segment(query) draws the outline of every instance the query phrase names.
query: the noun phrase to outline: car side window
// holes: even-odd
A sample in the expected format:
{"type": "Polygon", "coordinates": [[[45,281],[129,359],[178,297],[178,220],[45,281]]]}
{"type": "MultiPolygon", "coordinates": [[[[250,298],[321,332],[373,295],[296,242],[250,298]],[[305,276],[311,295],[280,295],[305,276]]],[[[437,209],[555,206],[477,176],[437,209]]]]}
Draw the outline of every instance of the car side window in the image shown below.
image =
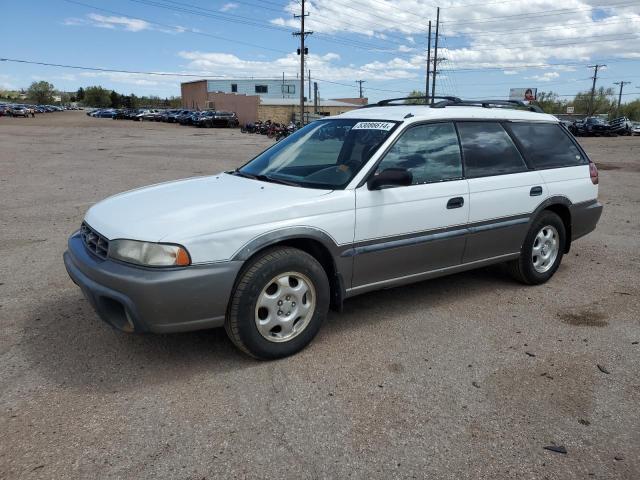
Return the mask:
{"type": "Polygon", "coordinates": [[[528,162],[536,169],[556,168],[561,167],[582,165],[587,163],[586,159],[562,128],[556,124],[532,123],[517,123],[509,124],[508,128],[519,143],[528,162]]]}
{"type": "Polygon", "coordinates": [[[528,169],[520,153],[503,127],[498,122],[461,122],[457,124],[463,151],[465,168],[465,175],[469,178],[524,172],[528,169]]]}
{"type": "Polygon", "coordinates": [[[376,174],[388,168],[402,168],[408,170],[413,176],[412,185],[437,182],[462,178],[462,163],[460,149],[454,125],[450,123],[437,123],[414,126],[407,129],[390,149],[378,166],[376,174]]]}

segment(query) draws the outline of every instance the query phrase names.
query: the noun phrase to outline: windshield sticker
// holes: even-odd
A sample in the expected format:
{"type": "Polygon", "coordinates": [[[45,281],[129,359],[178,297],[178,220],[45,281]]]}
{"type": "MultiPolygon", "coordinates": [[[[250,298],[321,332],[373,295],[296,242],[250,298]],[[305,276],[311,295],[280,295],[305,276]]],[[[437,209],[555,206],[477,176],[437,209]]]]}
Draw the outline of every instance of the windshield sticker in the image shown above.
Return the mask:
{"type": "Polygon", "coordinates": [[[380,130],[389,131],[394,127],[395,123],[387,122],[359,122],[351,128],[354,130],[380,130]]]}

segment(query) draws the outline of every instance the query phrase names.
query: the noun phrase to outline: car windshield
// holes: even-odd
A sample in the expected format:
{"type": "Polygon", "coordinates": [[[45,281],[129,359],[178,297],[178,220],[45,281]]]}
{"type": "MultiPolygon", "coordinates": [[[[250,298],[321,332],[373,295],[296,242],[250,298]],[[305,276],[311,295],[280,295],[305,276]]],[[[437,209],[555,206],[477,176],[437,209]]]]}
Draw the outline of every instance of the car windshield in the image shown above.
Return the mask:
{"type": "Polygon", "coordinates": [[[233,173],[239,175],[266,181],[320,189],[341,189],[347,185],[387,138],[399,122],[375,121],[348,119],[333,119],[313,122],[282,140],[233,173]]]}

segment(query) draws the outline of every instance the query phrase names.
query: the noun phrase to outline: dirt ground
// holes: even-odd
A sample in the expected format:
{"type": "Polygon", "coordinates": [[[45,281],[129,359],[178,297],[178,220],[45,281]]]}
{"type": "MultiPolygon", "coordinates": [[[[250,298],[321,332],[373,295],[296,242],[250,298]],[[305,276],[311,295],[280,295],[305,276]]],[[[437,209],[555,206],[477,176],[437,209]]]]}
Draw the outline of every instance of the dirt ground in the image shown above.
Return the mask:
{"type": "Polygon", "coordinates": [[[490,268],[361,296],[346,302],[344,313],[332,314],[314,342],[299,355],[275,362],[257,362],[236,351],[221,329],[163,336],[127,336],[102,324],[67,275],[61,260],[68,235],[78,228],[88,206],[110,194],[165,180],[212,173],[238,166],[272,142],[267,138],[231,130],[203,130],[173,125],[88,118],[81,112],[60,112],[27,119],[0,118],[0,382],[0,479],[170,478],[174,479],[249,478],[424,478],[457,479],[535,478],[539,479],[640,478],[640,137],[581,139],[589,154],[600,166],[600,198],[606,209],[596,232],[575,243],[555,277],[545,285],[527,288],[513,282],[500,268],[490,268]],[[542,449],[551,445],[565,446],[566,455],[542,449]]]}

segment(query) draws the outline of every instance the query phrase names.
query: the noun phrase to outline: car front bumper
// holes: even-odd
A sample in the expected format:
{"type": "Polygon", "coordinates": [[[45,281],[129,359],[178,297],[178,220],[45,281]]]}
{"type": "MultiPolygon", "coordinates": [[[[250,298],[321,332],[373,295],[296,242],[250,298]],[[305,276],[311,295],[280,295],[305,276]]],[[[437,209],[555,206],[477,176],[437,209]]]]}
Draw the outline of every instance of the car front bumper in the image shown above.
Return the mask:
{"type": "Polygon", "coordinates": [[[63,254],[65,266],[70,277],[81,289],[102,320],[121,331],[141,333],[145,332],[164,333],[219,327],[223,325],[227,306],[237,274],[243,262],[236,261],[176,268],[146,268],[129,265],[108,259],[101,259],[88,251],[77,231],[68,240],[68,250],[63,254]]]}

